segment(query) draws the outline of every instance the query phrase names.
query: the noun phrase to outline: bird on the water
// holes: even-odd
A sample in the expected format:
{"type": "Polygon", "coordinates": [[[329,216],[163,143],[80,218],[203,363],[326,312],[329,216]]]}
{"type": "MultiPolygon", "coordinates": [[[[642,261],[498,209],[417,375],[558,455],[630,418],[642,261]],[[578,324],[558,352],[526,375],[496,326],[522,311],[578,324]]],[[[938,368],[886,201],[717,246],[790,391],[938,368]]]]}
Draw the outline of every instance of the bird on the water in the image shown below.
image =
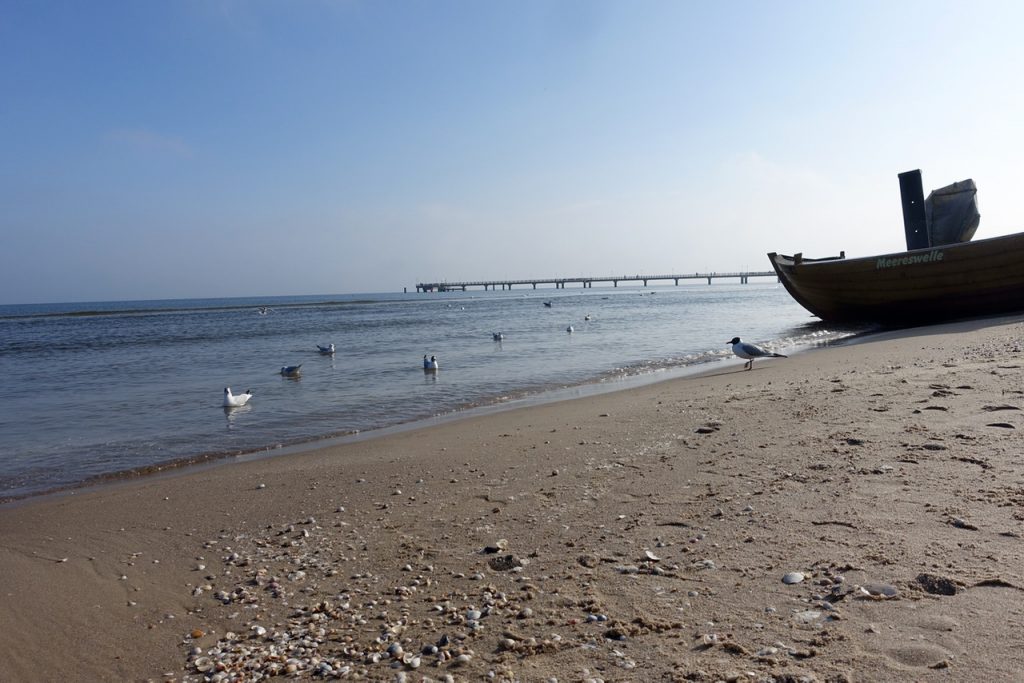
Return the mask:
{"type": "Polygon", "coordinates": [[[752,369],[753,360],[757,358],[763,358],[776,357],[785,358],[788,356],[772,352],[766,350],[753,344],[742,342],[739,337],[735,337],[726,344],[730,344],[735,355],[748,361],[744,365],[746,370],[752,369]]]}
{"type": "Polygon", "coordinates": [[[228,386],[224,390],[223,406],[227,408],[241,407],[247,404],[253,394],[251,389],[248,389],[244,394],[234,395],[228,386]]]}
{"type": "Polygon", "coordinates": [[[335,352],[335,344],[331,343],[326,346],[321,345],[317,345],[319,352],[324,355],[333,355],[335,352]]]}
{"type": "Polygon", "coordinates": [[[295,378],[300,376],[301,372],[301,364],[296,366],[285,366],[281,368],[280,374],[285,377],[295,378]]]}

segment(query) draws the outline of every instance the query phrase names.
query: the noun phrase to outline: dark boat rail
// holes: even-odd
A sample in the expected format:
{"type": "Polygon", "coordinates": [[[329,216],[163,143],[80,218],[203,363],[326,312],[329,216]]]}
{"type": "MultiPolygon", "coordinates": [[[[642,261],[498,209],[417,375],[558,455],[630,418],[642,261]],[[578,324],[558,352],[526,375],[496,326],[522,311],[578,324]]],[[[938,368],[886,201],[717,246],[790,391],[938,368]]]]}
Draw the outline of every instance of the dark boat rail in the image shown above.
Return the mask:
{"type": "MultiPolygon", "coordinates": [[[[813,258],[804,257],[802,253],[797,253],[792,256],[777,255],[795,262],[793,264],[798,264],[806,262],[819,262],[843,260],[845,259],[845,251],[841,251],[839,255],[827,257],[813,258]]],[[[777,254],[773,253],[768,256],[773,257],[777,254]]]]}

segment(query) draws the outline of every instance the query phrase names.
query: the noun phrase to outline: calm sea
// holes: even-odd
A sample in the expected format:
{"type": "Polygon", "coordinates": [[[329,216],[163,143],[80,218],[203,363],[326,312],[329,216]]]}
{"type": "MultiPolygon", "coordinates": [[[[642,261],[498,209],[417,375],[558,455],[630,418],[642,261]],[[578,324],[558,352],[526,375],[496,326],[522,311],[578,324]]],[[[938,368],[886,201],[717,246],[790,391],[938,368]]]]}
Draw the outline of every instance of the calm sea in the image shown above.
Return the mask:
{"type": "Polygon", "coordinates": [[[736,335],[783,350],[849,336],[851,330],[828,328],[797,305],[779,284],[731,284],[420,294],[384,294],[0,306],[0,499],[21,496],[160,465],[269,449],[387,427],[477,407],[514,402],[565,387],[622,385],[730,355],[726,341],[736,335]],[[239,393],[251,388],[255,396],[246,407],[226,411],[221,405],[224,386],[239,393]],[[437,374],[423,373],[422,355],[436,355],[442,366],[437,374]],[[281,377],[281,366],[302,365],[299,379],[281,377]],[[336,345],[334,356],[319,355],[317,344],[336,345]]]}

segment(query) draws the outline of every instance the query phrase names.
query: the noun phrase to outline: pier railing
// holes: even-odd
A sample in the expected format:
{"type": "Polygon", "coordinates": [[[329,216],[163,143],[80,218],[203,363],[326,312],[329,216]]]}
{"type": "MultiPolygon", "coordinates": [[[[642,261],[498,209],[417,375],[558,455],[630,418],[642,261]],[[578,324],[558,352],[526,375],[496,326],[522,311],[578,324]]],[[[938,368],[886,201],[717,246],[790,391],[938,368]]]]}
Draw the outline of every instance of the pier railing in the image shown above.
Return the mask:
{"type": "Polygon", "coordinates": [[[678,287],[680,280],[707,280],[709,286],[714,279],[737,279],[745,285],[751,277],[777,277],[775,271],[743,271],[739,272],[719,272],[648,275],[644,274],[595,277],[540,278],[509,280],[493,280],[426,282],[416,284],[417,292],[465,291],[473,287],[481,287],[485,290],[496,289],[510,290],[515,286],[531,286],[535,290],[540,285],[552,285],[558,289],[563,289],[568,285],[580,285],[584,288],[592,288],[594,283],[612,283],[616,288],[620,282],[642,282],[645,287],[652,281],[673,281],[678,287]]]}

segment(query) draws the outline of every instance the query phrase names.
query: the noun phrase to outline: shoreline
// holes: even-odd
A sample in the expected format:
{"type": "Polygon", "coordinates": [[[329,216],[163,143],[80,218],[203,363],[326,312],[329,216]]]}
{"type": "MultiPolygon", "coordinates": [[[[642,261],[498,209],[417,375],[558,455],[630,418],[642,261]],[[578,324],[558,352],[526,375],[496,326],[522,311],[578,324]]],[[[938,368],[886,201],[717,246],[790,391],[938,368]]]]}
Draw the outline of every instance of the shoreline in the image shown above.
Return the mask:
{"type": "Polygon", "coordinates": [[[1020,463],[1024,324],[1019,317],[949,324],[758,363],[747,373],[739,360],[699,375],[573,399],[509,409],[278,458],[262,458],[29,499],[0,509],[0,561],[7,570],[5,610],[0,616],[0,670],[13,680],[204,680],[204,676],[294,668],[296,677],[428,680],[590,680],[969,680],[1011,680],[1024,666],[1024,463],[1020,463]],[[392,659],[386,650],[397,642],[411,656],[392,659]],[[797,573],[804,579],[788,585],[782,577],[797,573]]]}
{"type": "MultiPolygon", "coordinates": [[[[73,494],[79,491],[118,485],[138,480],[198,472],[211,468],[266,458],[287,457],[342,445],[445,424],[449,422],[533,406],[539,406],[638,388],[654,384],[703,376],[714,371],[716,366],[728,367],[737,359],[731,355],[719,357],[708,357],[685,364],[629,374],[600,376],[579,384],[560,386],[534,392],[526,391],[512,398],[497,397],[491,402],[369,430],[311,438],[293,443],[270,445],[259,449],[202,453],[154,463],[150,465],[95,475],[81,481],[15,495],[0,493],[0,510],[34,500],[73,494]]],[[[789,348],[791,356],[850,343],[877,333],[872,331],[820,342],[806,342],[789,348]]]]}
{"type": "Polygon", "coordinates": [[[313,438],[303,441],[251,450],[205,453],[155,463],[151,465],[92,476],[83,481],[17,495],[0,495],[0,510],[32,500],[62,495],[139,480],[199,472],[212,467],[229,466],[236,463],[267,458],[287,457],[333,447],[441,425],[456,421],[528,407],[544,405],[633,389],[651,384],[697,376],[712,371],[706,366],[727,363],[731,358],[713,358],[690,365],[615,378],[597,379],[576,385],[563,386],[507,399],[496,398],[493,402],[369,430],[313,438]]]}

